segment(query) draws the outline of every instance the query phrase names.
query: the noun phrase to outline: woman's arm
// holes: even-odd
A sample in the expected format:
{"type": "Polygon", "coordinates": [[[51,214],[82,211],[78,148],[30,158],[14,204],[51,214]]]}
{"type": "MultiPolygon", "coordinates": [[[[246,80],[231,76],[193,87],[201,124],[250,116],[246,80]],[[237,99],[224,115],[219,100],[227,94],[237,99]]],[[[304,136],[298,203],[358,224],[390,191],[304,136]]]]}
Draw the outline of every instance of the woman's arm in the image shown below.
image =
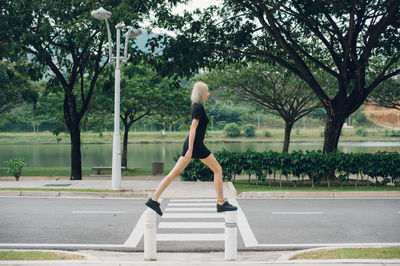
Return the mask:
{"type": "Polygon", "coordinates": [[[190,129],[189,136],[189,145],[187,153],[185,154],[185,158],[189,160],[191,159],[193,150],[194,141],[196,133],[196,130],[199,123],[199,120],[197,119],[193,119],[192,122],[190,129]]]}

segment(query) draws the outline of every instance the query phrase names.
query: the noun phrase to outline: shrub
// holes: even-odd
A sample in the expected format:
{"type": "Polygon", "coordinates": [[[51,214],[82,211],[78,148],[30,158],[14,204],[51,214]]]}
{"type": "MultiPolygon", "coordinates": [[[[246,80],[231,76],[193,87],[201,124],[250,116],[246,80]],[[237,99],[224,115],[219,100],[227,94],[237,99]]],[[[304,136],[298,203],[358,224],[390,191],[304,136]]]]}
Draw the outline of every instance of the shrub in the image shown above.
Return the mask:
{"type": "Polygon", "coordinates": [[[250,124],[247,124],[243,126],[243,130],[246,137],[254,137],[255,135],[255,126],[254,126],[250,124]]]}
{"type": "Polygon", "coordinates": [[[357,128],[355,133],[357,133],[355,134],[359,136],[366,137],[368,135],[368,131],[366,129],[362,128],[357,128]]]}
{"type": "Polygon", "coordinates": [[[15,158],[8,161],[5,161],[4,164],[5,165],[10,168],[7,169],[7,173],[14,176],[16,179],[16,181],[19,181],[19,177],[21,176],[23,166],[25,166],[25,163],[23,158],[15,158]]]}
{"type": "Polygon", "coordinates": [[[394,137],[399,137],[400,135],[400,131],[398,130],[392,130],[391,132],[391,136],[394,137]]]}
{"type": "Polygon", "coordinates": [[[264,132],[264,136],[267,137],[272,137],[272,133],[271,135],[270,131],[266,130],[264,132]]]}
{"type": "Polygon", "coordinates": [[[224,132],[226,135],[227,136],[232,137],[236,137],[240,135],[240,130],[237,124],[235,123],[228,123],[224,128],[224,132]]]}

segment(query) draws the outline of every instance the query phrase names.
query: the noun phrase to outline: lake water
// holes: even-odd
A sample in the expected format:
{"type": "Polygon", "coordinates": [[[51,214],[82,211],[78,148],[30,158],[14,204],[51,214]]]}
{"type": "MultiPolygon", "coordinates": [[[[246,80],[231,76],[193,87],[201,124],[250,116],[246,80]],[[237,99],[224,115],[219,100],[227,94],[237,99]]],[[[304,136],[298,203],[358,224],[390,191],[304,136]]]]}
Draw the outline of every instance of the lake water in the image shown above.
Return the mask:
{"type": "MultiPolygon", "coordinates": [[[[5,167],[1,162],[17,157],[23,157],[28,167],[70,167],[70,144],[42,144],[40,145],[0,145],[0,166],[5,167]]],[[[128,167],[151,168],[151,161],[160,161],[164,162],[166,167],[171,167],[175,164],[173,158],[177,153],[181,153],[182,143],[167,143],[163,144],[128,144],[128,167]]],[[[112,166],[112,144],[86,144],[82,146],[82,164],[85,167],[100,166],[112,166]]],[[[339,149],[344,152],[363,152],[374,153],[380,151],[395,151],[400,152],[400,142],[344,142],[339,144],[339,149]]],[[[207,147],[214,153],[223,149],[230,151],[245,151],[248,149],[259,152],[268,150],[281,151],[283,143],[206,143],[207,147]]],[[[291,143],[289,152],[295,150],[315,150],[322,149],[323,143],[291,143]]]]}

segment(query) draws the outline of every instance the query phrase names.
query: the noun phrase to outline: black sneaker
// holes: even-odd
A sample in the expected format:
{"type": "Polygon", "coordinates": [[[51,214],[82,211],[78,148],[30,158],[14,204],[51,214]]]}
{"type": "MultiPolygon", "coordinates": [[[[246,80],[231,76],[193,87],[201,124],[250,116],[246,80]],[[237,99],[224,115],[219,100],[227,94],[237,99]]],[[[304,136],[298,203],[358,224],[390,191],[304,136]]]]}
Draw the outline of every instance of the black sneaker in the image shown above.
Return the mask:
{"type": "Polygon", "coordinates": [[[144,204],[153,210],[158,214],[161,216],[163,215],[163,214],[160,208],[160,203],[157,203],[159,202],[152,200],[150,197],[149,200],[144,204]]]}
{"type": "Polygon", "coordinates": [[[238,210],[237,209],[237,207],[230,204],[228,203],[230,202],[225,201],[223,205],[221,205],[217,204],[217,212],[234,211],[238,210]]]}

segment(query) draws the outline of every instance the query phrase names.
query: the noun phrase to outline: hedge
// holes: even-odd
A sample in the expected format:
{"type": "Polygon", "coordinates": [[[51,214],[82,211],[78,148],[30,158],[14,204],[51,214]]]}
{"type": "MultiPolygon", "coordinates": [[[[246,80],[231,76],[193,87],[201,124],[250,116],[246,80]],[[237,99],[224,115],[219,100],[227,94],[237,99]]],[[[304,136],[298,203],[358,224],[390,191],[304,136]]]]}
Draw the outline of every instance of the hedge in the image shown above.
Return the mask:
{"type": "MultiPolygon", "coordinates": [[[[400,154],[396,152],[378,152],[374,154],[368,153],[346,153],[340,152],[324,154],[320,151],[294,151],[291,153],[281,153],[272,151],[258,152],[251,151],[241,152],[233,152],[222,150],[214,154],[216,158],[222,166],[224,179],[230,180],[234,180],[236,175],[245,174],[256,176],[256,182],[261,181],[265,182],[268,177],[275,176],[277,172],[288,178],[291,175],[299,178],[309,176],[313,186],[318,185],[324,176],[328,173],[336,173],[340,182],[348,181],[349,174],[355,174],[363,180],[367,176],[375,179],[377,184],[387,185],[390,181],[397,187],[400,183],[400,154]]],[[[213,172],[199,160],[194,159],[181,174],[183,181],[213,181],[213,172]]],[[[179,156],[178,154],[174,161],[178,160],[179,156]]]]}

